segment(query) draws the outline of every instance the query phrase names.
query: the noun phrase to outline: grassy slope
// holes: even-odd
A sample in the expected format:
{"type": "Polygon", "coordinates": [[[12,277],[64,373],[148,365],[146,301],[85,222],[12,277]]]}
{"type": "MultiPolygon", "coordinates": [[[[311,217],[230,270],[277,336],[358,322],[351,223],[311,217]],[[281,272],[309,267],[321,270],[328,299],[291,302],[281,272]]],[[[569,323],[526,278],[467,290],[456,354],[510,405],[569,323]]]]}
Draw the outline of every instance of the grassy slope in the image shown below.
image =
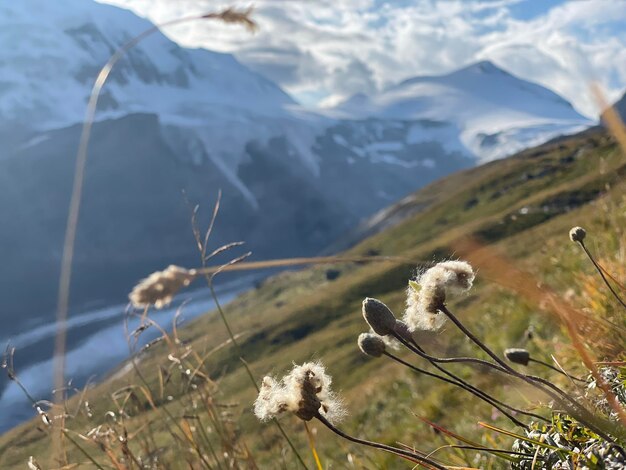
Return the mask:
{"type": "MultiPolygon", "coordinates": [[[[599,203],[586,204],[604,194],[621,197],[622,188],[612,186],[626,176],[625,161],[610,138],[602,132],[592,132],[533,149],[511,158],[453,175],[416,193],[414,204],[428,203],[423,210],[398,225],[368,239],[349,251],[352,255],[374,253],[403,256],[412,262],[404,265],[385,263],[336,266],[341,275],[334,281],[327,280],[325,266],[285,273],[267,280],[260,288],[245,294],[225,308],[234,331],[242,333],[242,352],[259,378],[268,373],[280,374],[294,362],[318,358],[325,362],[351,413],[343,428],[356,434],[391,443],[399,440],[429,451],[445,443],[445,439],[422,424],[412,413],[423,415],[475,440],[485,442],[494,435],[477,430],[476,421],[488,421],[511,429],[510,425],[481,402],[439,383],[419,378],[385,360],[370,360],[359,353],[355,343],[357,334],[366,329],[358,310],[364,296],[378,296],[400,314],[407,280],[414,272],[418,260],[431,261],[455,255],[455,240],[470,234],[494,245],[561,292],[571,285],[575,270],[589,270],[574,247],[567,243],[567,229],[578,224],[606,231],[616,229],[606,225],[606,214],[616,210],[598,211],[599,203]]],[[[578,364],[569,359],[567,343],[562,342],[558,325],[535,307],[479,278],[470,295],[452,304],[476,333],[496,349],[524,345],[524,333],[532,324],[536,337],[528,346],[547,359],[554,353],[575,370],[578,364]]],[[[250,412],[254,391],[233,349],[225,348],[211,355],[207,363],[214,378],[220,381],[219,400],[240,403],[239,425],[245,440],[259,462],[275,462],[283,443],[272,426],[258,424],[250,412]]],[[[30,422],[0,437],[0,467],[23,468],[29,455],[44,457],[50,440],[30,422]]],[[[348,453],[356,468],[397,467],[397,460],[339,442],[316,424],[318,449],[325,464],[334,462],[333,469],[348,466],[348,453]]],[[[161,394],[156,372],[160,364],[167,364],[166,347],[158,347],[141,359],[141,371],[171,413],[176,414],[189,398],[175,385],[168,385],[161,394]]],[[[207,315],[181,330],[181,337],[200,354],[227,340],[223,325],[215,315],[207,315]]],[[[96,417],[88,422],[81,416],[70,426],[83,432],[95,426],[108,409],[113,409],[109,396],[114,389],[137,381],[133,371],[101,384],[87,393],[96,417]]],[[[422,338],[426,347],[446,355],[473,351],[469,344],[451,326],[434,338],[422,338]]],[[[521,406],[529,405],[529,396],[489,375],[459,368],[461,373],[521,406]]],[[[163,416],[146,406],[129,423],[130,428],[154,419],[155,441],[167,449],[171,439],[163,416]]],[[[287,417],[282,421],[309,460],[303,428],[295,418],[287,417]]],[[[619,232],[598,239],[596,249],[613,251],[620,236],[619,232]]],[[[296,468],[292,455],[286,451],[286,467],[296,468]]],[[[472,464],[483,467],[491,465],[487,460],[472,464]]]]}

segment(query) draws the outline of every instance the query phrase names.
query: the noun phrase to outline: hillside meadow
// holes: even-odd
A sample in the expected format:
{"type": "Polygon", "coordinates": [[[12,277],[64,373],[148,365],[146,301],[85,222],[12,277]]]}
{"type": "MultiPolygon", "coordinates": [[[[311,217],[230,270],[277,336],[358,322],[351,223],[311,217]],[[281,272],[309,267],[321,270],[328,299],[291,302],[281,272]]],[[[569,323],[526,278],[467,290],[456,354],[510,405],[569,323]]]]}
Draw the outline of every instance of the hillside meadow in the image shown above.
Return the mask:
{"type": "MultiPolygon", "coordinates": [[[[465,325],[498,354],[508,347],[524,347],[536,358],[561,366],[572,375],[585,377],[588,373],[561,320],[542,305],[507,288],[507,277],[520,270],[557,294],[562,301],[583,311],[590,323],[583,338],[595,361],[623,361],[626,317],[580,248],[568,239],[569,228],[579,225],[587,230],[587,245],[605,269],[623,284],[626,252],[626,159],[611,136],[603,130],[593,129],[575,136],[559,139],[509,158],[451,175],[422,189],[401,204],[410,217],[364,240],[338,256],[349,258],[373,258],[368,262],[337,262],[281,272],[223,307],[237,344],[233,344],[220,316],[214,312],[177,328],[175,332],[122,365],[107,379],[72,396],[66,404],[65,435],[61,446],[52,446],[51,430],[38,416],[0,437],[0,468],[25,468],[31,455],[41,468],[297,468],[302,465],[274,423],[260,423],[251,412],[258,386],[266,374],[280,376],[296,363],[322,360],[349,414],[339,426],[350,434],[391,445],[403,445],[428,453],[444,465],[485,469],[510,468],[511,461],[488,452],[450,447],[460,443],[449,431],[487,448],[510,449],[515,438],[480,424],[520,433],[501,412],[460,389],[415,373],[385,357],[371,358],[358,351],[357,336],[369,329],[360,312],[364,297],[379,298],[401,317],[409,279],[436,261],[463,258],[471,260],[477,277],[470,292],[449,299],[449,307],[465,325]],[[494,258],[506,268],[496,272],[489,263],[494,258]]],[[[414,463],[340,439],[314,419],[305,426],[293,414],[280,416],[281,425],[307,468],[412,468],[414,463]]],[[[547,400],[532,388],[484,368],[453,363],[450,370],[495,397],[517,407],[551,419],[547,400]]],[[[440,356],[488,357],[449,322],[441,332],[417,334],[417,343],[440,356]]],[[[531,364],[525,369],[577,394],[585,393],[562,374],[531,364]]],[[[393,354],[428,370],[428,363],[402,349],[393,354]]]]}

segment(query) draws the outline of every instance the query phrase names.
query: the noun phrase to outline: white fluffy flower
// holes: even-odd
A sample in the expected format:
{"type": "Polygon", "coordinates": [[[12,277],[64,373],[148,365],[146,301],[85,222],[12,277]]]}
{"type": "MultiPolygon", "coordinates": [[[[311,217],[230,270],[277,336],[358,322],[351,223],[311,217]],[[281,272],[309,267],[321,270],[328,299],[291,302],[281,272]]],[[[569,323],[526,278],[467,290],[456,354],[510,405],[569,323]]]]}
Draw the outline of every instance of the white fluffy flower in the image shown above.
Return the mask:
{"type": "Polygon", "coordinates": [[[445,302],[447,294],[465,292],[471,288],[475,275],[470,264],[463,261],[445,261],[438,264],[424,272],[419,278],[417,282],[409,286],[407,292],[407,306],[403,318],[411,331],[428,330],[439,330],[444,324],[447,317],[439,311],[439,307],[445,302]]]}
{"type": "Polygon", "coordinates": [[[255,414],[261,421],[266,421],[285,411],[292,412],[302,419],[307,421],[313,418],[318,412],[331,422],[338,422],[345,414],[343,406],[341,402],[331,389],[332,378],[327,373],[320,362],[297,365],[279,382],[270,377],[265,377],[254,407],[255,414]]]}

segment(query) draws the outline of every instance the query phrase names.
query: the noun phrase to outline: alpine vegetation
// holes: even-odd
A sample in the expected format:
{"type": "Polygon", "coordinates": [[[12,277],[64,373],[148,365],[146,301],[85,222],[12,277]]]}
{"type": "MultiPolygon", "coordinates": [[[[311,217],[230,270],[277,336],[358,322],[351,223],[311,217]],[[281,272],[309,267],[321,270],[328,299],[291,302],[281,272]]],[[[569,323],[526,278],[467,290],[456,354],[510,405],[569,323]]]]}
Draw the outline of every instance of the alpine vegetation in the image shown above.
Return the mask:
{"type": "MultiPolygon", "coordinates": [[[[377,358],[385,356],[419,374],[443,381],[460,388],[495,408],[526,433],[518,434],[512,451],[479,446],[471,448],[505,458],[514,469],[538,468],[571,468],[621,468],[626,462],[626,452],[622,446],[626,433],[619,422],[620,413],[609,408],[610,395],[600,399],[599,406],[607,409],[607,413],[599,413],[597,408],[589,408],[589,393],[573,395],[546,379],[521,373],[513,369],[471,331],[448,308],[446,301],[450,294],[467,292],[472,286],[475,276],[472,266],[465,261],[445,261],[427,270],[415,281],[409,281],[406,309],[403,322],[396,320],[392,311],[378,299],[366,298],[363,303],[363,316],[375,333],[361,333],[358,338],[358,347],[365,355],[377,358]],[[464,379],[455,371],[449,370],[447,365],[453,363],[487,368],[513,382],[518,381],[534,388],[549,401],[552,412],[551,419],[532,412],[514,407],[464,379]],[[412,335],[418,331],[434,331],[440,329],[448,318],[465,336],[489,356],[490,360],[473,357],[437,357],[425,351],[412,335]],[[441,373],[436,373],[418,366],[406,359],[387,351],[383,337],[393,337],[410,352],[441,373]],[[573,432],[580,436],[572,441],[573,432]],[[584,455],[577,452],[581,448],[585,449],[584,455]]],[[[592,373],[589,379],[578,378],[539,359],[532,358],[528,350],[521,348],[507,348],[503,355],[512,363],[527,366],[532,362],[551,369],[573,380],[588,386],[590,391],[596,388],[598,378],[592,373]]],[[[617,407],[621,410],[625,404],[624,379],[619,373],[611,372],[615,392],[620,398],[617,407]]],[[[570,232],[570,239],[585,248],[583,243],[586,233],[581,227],[575,227],[570,232]]],[[[611,287],[602,273],[606,271],[587,253],[606,283],[611,287]]],[[[468,442],[465,438],[454,436],[461,441],[468,442]]]]}
{"type": "MultiPolygon", "coordinates": [[[[363,354],[378,361],[390,360],[404,372],[451,386],[451,396],[465,404],[464,397],[475,398],[480,425],[501,435],[500,439],[477,440],[474,435],[464,436],[468,431],[446,429],[442,424],[420,419],[446,437],[446,445],[422,450],[413,444],[428,445],[405,427],[407,434],[391,437],[396,430],[386,427],[386,403],[404,395],[392,395],[385,386],[396,384],[377,371],[376,399],[352,406],[358,414],[349,422],[346,410],[350,405],[333,391],[333,379],[321,362],[308,362],[294,366],[280,379],[268,375],[262,379],[253,408],[255,417],[276,427],[302,468],[309,468],[291,435],[284,431],[282,420],[293,415],[304,422],[317,468],[331,468],[321,463],[307,422],[316,421],[341,438],[361,446],[376,449],[408,461],[417,468],[511,468],[515,470],[587,468],[597,470],[626,468],[626,434],[620,420],[626,400],[626,379],[623,360],[607,362],[583,379],[569,374],[555,361],[557,368],[541,360],[548,346],[506,349],[501,356],[467,326],[463,315],[454,315],[453,295],[469,291],[475,279],[474,268],[465,261],[445,261],[430,268],[415,281],[409,281],[409,304],[415,306],[415,319],[405,313],[404,322],[382,301],[368,296],[362,303],[362,315],[371,330],[358,335],[357,344],[363,354]],[[441,354],[432,351],[427,337],[444,334],[431,328],[417,329],[425,312],[439,322],[449,320],[468,340],[464,346],[476,348],[477,354],[460,355],[461,348],[454,347],[441,354]],[[564,383],[518,371],[509,365],[550,369],[569,379],[564,383]],[[346,428],[373,411],[380,419],[375,426],[363,425],[348,433],[346,428]],[[492,419],[508,420],[513,430],[486,423],[481,410],[492,419]],[[534,393],[523,407],[509,402],[529,391],[534,393]],[[356,435],[378,432],[376,428],[384,431],[379,443],[356,435]],[[607,385],[616,398],[603,393],[607,385]]],[[[33,398],[24,387],[13,366],[13,349],[9,349],[0,365],[29,398],[40,417],[39,430],[49,433],[64,419],[63,437],[77,449],[66,462],[73,462],[80,453],[98,468],[179,468],[168,464],[184,457],[190,468],[274,468],[258,466],[243,437],[234,412],[239,405],[224,402],[219,380],[214,382],[216,357],[239,359],[256,388],[257,382],[244,357],[247,345],[233,334],[226,315],[220,315],[230,338],[215,349],[198,354],[197,344],[179,337],[174,316],[171,336],[147,315],[150,307],[159,308],[171,301],[178,291],[212,269],[204,266],[192,270],[171,266],[142,280],[128,296],[135,307],[143,307],[145,312],[129,311],[128,316],[142,316],[139,329],[127,333],[132,369],[138,382],[113,391],[111,405],[80,398],[75,416],[33,398]],[[162,351],[163,363],[152,363],[143,350],[135,351],[136,339],[149,325],[158,328],[164,334],[149,345],[162,351]],[[177,443],[168,454],[160,454],[156,440],[150,445],[155,428],[164,425],[177,443]],[[155,421],[143,425],[141,410],[155,410],[155,421]],[[146,379],[152,365],[157,368],[157,379],[146,379]],[[99,414],[105,417],[104,422],[96,421],[99,414]],[[120,462],[135,462],[128,467],[120,462]],[[225,349],[231,345],[234,355],[225,349]],[[112,465],[101,466],[110,459],[112,465]]],[[[416,397],[434,395],[423,381],[416,397]]],[[[411,407],[400,400],[388,406],[411,407]]],[[[616,280],[605,267],[600,267],[610,280],[616,280]]],[[[33,469],[36,463],[24,460],[33,469]]]]}
{"type": "Polygon", "coordinates": [[[264,377],[258,396],[254,404],[255,415],[262,421],[272,420],[285,411],[293,412],[298,418],[307,421],[316,418],[334,433],[352,442],[380,449],[395,454],[415,463],[422,463],[432,468],[445,470],[445,467],[417,452],[410,451],[403,448],[391,446],[354,437],[344,432],[335,426],[346,414],[342,403],[330,388],[333,379],[326,373],[323,365],[318,362],[294,365],[293,369],[279,381],[269,376],[264,377]]]}
{"type": "Polygon", "coordinates": [[[451,260],[439,263],[424,272],[416,282],[410,282],[407,291],[407,307],[404,313],[403,319],[411,331],[431,330],[435,331],[440,329],[446,323],[446,316],[441,313],[439,307],[445,302],[447,294],[465,292],[471,288],[475,275],[471,266],[467,262],[451,260]]]}

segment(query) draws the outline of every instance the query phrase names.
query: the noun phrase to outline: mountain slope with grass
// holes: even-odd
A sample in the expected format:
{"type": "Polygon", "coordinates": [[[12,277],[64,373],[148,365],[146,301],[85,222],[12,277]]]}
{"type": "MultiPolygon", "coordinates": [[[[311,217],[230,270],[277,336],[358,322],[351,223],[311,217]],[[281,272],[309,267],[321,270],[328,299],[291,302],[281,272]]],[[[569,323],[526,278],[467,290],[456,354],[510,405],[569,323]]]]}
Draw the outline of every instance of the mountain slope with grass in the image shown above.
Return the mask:
{"type": "MultiPolygon", "coordinates": [[[[98,462],[111,462],[101,446],[122,457],[123,449],[114,437],[126,430],[131,437],[127,445],[144,461],[167,462],[168,468],[183,468],[198,457],[189,442],[211,442],[242,469],[253,459],[260,468],[289,468],[297,468],[297,460],[273,424],[260,424],[250,412],[256,392],[239,357],[244,357],[257,384],[265,374],[280,374],[296,363],[318,358],[325,363],[350,415],[341,426],[352,434],[395,445],[399,442],[429,452],[450,444],[450,439],[421,421],[420,416],[483,445],[510,449],[512,439],[477,426],[479,421],[516,431],[499,412],[459,390],[413,374],[387,360],[367,358],[356,349],[356,336],[367,329],[359,310],[365,296],[380,298],[400,316],[408,282],[418,268],[442,259],[476,253],[476,247],[468,250],[467,237],[509,260],[509,270],[524,270],[574,304],[586,308],[592,305],[598,328],[589,330],[586,338],[598,360],[615,359],[623,345],[624,316],[594,275],[593,268],[567,236],[570,227],[582,224],[588,231],[588,244],[606,266],[623,282],[626,198],[623,182],[626,175],[626,159],[611,137],[602,129],[595,129],[531,149],[516,156],[451,175],[417,192],[389,213],[399,213],[397,220],[345,252],[346,256],[395,256],[402,261],[342,262],[284,273],[271,278],[223,308],[238,345],[232,345],[218,315],[213,313],[177,329],[177,338],[157,343],[137,356],[135,366],[127,363],[108,379],[67,403],[69,436],[90,435],[78,445],[98,462]],[[609,321],[618,326],[606,329],[605,322],[609,321]]],[[[498,277],[485,277],[487,265],[477,264],[477,281],[468,295],[453,300],[449,307],[497,353],[508,347],[524,347],[547,362],[553,354],[558,363],[573,374],[584,374],[581,363],[557,318],[530,300],[498,286],[498,277]]],[[[345,443],[314,422],[310,423],[322,463],[338,468],[404,468],[396,458],[345,443]]],[[[5,469],[24,466],[30,455],[45,463],[49,457],[50,430],[38,418],[9,432],[0,438],[0,463],[5,469]]],[[[550,415],[534,393],[487,371],[455,366],[457,373],[503,400],[543,415],[550,415]]],[[[418,335],[420,345],[440,355],[482,355],[450,324],[441,333],[418,335]]],[[[434,454],[449,464],[482,468],[508,468],[508,463],[481,453],[439,450],[434,454]]],[[[289,415],[280,420],[310,469],[314,466],[302,422],[289,415]]],[[[568,388],[568,380],[537,368],[530,370],[568,388]]],[[[70,462],[85,462],[86,456],[66,441],[70,462]]],[[[418,364],[418,360],[401,352],[401,356],[418,364]]]]}

